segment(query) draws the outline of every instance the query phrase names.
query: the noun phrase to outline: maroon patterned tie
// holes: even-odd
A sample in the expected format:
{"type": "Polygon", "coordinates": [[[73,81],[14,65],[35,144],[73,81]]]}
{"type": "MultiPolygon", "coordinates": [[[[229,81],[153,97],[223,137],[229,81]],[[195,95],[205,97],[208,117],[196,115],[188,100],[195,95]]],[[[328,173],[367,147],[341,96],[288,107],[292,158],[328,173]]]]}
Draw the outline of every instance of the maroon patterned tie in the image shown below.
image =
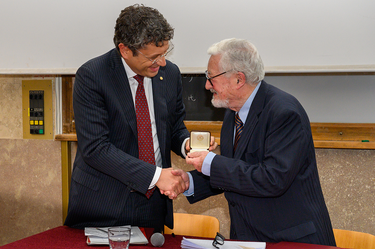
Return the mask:
{"type": "Polygon", "coordinates": [[[238,112],[235,116],[235,123],[236,131],[234,145],[234,151],[235,151],[238,144],[238,142],[241,136],[243,128],[243,123],[240,118],[238,114],[238,112]]]}
{"type": "MultiPolygon", "coordinates": [[[[155,158],[153,141],[150,116],[144,87],[143,82],[144,77],[139,75],[133,76],[139,83],[137,88],[135,100],[135,104],[137,123],[138,141],[139,155],[139,159],[149,163],[155,165],[155,158]]],[[[149,189],[146,193],[146,197],[150,198],[152,194],[156,187],[149,189]]]]}

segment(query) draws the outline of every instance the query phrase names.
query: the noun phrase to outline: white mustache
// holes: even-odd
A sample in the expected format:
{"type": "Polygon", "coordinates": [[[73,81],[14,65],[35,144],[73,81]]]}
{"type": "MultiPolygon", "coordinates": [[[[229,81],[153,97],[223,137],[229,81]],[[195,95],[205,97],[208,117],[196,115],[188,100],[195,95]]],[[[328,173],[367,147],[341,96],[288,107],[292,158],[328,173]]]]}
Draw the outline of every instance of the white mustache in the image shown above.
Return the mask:
{"type": "Polygon", "coordinates": [[[211,93],[217,93],[212,87],[210,90],[211,93]]]}

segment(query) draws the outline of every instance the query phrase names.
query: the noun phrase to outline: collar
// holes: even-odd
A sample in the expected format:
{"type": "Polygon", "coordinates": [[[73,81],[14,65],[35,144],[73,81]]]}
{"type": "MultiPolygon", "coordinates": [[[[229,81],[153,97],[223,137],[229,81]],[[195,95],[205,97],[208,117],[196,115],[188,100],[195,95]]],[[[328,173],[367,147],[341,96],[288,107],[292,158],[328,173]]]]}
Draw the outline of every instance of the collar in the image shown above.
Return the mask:
{"type": "MultiPolygon", "coordinates": [[[[138,86],[138,82],[135,80],[134,76],[138,75],[128,66],[128,65],[124,59],[125,58],[121,58],[123,63],[124,69],[125,67],[126,74],[128,78],[128,81],[130,85],[134,85],[138,86]]],[[[144,81],[145,87],[147,83],[145,82],[150,82],[149,80],[152,78],[144,77],[144,81]]]]}
{"type": "Polygon", "coordinates": [[[134,78],[133,77],[137,74],[129,67],[124,59],[125,58],[121,58],[123,63],[123,65],[125,69],[128,79],[134,78]]]}

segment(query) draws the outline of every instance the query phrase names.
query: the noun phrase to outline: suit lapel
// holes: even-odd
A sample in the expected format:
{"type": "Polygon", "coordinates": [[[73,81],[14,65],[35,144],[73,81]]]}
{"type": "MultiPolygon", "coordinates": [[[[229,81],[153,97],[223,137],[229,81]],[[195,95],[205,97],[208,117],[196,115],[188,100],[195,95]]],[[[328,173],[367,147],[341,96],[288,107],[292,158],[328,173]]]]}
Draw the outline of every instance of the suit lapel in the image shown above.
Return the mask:
{"type": "Polygon", "coordinates": [[[221,131],[220,143],[221,151],[221,155],[231,158],[233,157],[233,144],[234,124],[234,120],[235,112],[231,110],[227,109],[225,113],[224,119],[221,131]]]}
{"type": "MultiPolygon", "coordinates": [[[[262,112],[264,105],[266,94],[267,88],[268,90],[268,85],[266,82],[262,81],[262,83],[254,99],[248,114],[243,131],[235,152],[234,157],[235,158],[241,158],[241,157],[244,152],[258,122],[260,113],[262,112]]],[[[233,119],[234,121],[234,116],[233,119]]]]}
{"type": "Polygon", "coordinates": [[[244,151],[257,123],[258,123],[258,117],[257,113],[251,112],[249,112],[241,137],[239,140],[236,151],[235,150],[234,158],[240,158],[244,151]]]}
{"type": "Polygon", "coordinates": [[[136,116],[133,99],[128,79],[125,69],[122,62],[121,57],[115,48],[113,51],[112,62],[111,66],[113,70],[113,80],[112,84],[114,85],[114,89],[119,89],[115,91],[118,95],[117,99],[118,99],[124,114],[124,118],[128,121],[131,128],[136,138],[137,136],[137,127],[136,116]]]}
{"type": "Polygon", "coordinates": [[[166,85],[164,81],[166,79],[164,70],[160,67],[159,72],[156,76],[152,78],[152,87],[153,91],[154,109],[156,126],[157,130],[157,134],[159,142],[160,151],[162,155],[162,158],[165,158],[166,144],[165,139],[166,141],[166,136],[165,132],[167,129],[166,127],[167,123],[168,111],[165,96],[167,90],[166,85]]]}

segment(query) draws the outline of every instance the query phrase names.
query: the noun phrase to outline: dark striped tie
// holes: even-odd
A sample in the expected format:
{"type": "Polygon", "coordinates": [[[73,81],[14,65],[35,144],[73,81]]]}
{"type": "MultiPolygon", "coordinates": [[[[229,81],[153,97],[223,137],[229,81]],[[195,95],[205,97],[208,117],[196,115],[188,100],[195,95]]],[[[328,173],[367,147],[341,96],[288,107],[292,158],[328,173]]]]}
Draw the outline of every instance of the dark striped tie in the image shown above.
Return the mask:
{"type": "Polygon", "coordinates": [[[238,114],[238,112],[235,116],[235,123],[236,131],[234,143],[234,151],[235,151],[237,146],[242,133],[243,128],[243,124],[238,114]]]}
{"type": "MultiPolygon", "coordinates": [[[[137,75],[133,77],[138,81],[139,85],[138,85],[136,93],[135,104],[137,123],[138,141],[139,155],[139,159],[149,163],[155,165],[155,158],[153,141],[151,124],[150,115],[149,111],[143,83],[144,76],[137,75]]],[[[150,198],[152,194],[156,187],[148,190],[146,194],[146,198],[150,198]]]]}

